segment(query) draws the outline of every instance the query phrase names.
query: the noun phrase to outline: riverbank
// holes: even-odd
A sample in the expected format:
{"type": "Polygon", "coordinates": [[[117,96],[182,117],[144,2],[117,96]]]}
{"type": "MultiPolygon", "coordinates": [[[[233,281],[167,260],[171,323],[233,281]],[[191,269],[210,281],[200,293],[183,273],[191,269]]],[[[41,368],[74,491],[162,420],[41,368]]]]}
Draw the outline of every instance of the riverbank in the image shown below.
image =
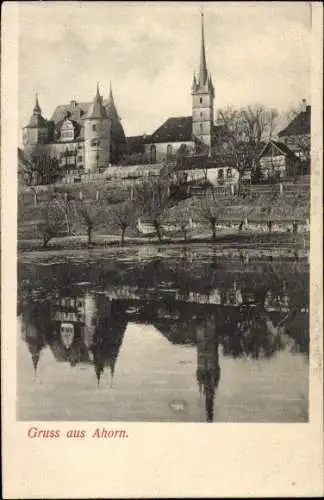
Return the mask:
{"type": "Polygon", "coordinates": [[[224,247],[229,246],[232,248],[269,248],[288,248],[291,250],[303,249],[307,251],[309,248],[309,233],[291,234],[293,233],[252,233],[243,231],[239,233],[223,234],[219,234],[214,242],[211,240],[210,235],[202,235],[185,241],[184,238],[169,238],[165,237],[160,241],[155,237],[126,237],[123,246],[118,235],[95,235],[93,244],[89,245],[86,236],[80,235],[61,238],[54,238],[44,247],[41,239],[30,239],[18,240],[18,252],[29,251],[42,252],[50,250],[64,251],[65,250],[79,250],[93,248],[102,249],[112,247],[121,247],[119,248],[142,246],[177,246],[188,247],[199,244],[203,245],[206,244],[224,247]]]}

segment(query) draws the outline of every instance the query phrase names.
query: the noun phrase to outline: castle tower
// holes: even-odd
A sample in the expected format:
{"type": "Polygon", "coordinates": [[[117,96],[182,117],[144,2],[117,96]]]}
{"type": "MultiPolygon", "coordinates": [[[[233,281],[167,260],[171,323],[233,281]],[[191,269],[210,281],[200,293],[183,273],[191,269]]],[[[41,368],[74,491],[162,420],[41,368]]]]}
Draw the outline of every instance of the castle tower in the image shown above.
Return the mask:
{"type": "Polygon", "coordinates": [[[42,115],[42,111],[39,104],[38,96],[36,93],[35,104],[32,115],[27,126],[23,128],[23,142],[25,147],[31,146],[35,146],[41,144],[45,144],[48,140],[48,124],[46,119],[42,115]]]}
{"type": "Polygon", "coordinates": [[[211,74],[208,74],[205,49],[204,28],[204,16],[201,12],[201,48],[199,72],[194,74],[192,88],[192,116],[193,128],[192,132],[198,143],[210,153],[211,152],[214,115],[214,86],[213,86],[211,74]]]}
{"type": "Polygon", "coordinates": [[[86,172],[95,172],[101,169],[108,167],[110,160],[110,122],[105,108],[103,104],[103,100],[99,92],[99,87],[97,83],[97,90],[96,95],[84,121],[84,148],[85,156],[84,167],[86,172]]]}
{"type": "Polygon", "coordinates": [[[110,120],[111,124],[111,134],[110,157],[110,162],[114,164],[118,163],[119,157],[127,152],[127,143],[126,138],[119,114],[117,110],[113,94],[111,81],[110,83],[110,89],[108,102],[106,106],[107,115],[110,120]]]}

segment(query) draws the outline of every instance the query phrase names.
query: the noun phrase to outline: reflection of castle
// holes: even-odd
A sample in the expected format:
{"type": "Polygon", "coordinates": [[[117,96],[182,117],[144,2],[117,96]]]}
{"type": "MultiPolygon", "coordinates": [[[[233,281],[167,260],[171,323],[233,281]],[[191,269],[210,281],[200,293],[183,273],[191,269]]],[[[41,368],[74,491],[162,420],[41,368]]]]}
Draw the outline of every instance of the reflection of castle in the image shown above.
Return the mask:
{"type": "Polygon", "coordinates": [[[35,375],[36,376],[39,361],[41,352],[46,345],[46,341],[43,334],[39,332],[36,326],[25,321],[22,321],[22,334],[23,340],[27,343],[29,352],[30,352],[34,369],[35,375]]]}
{"type": "Polygon", "coordinates": [[[98,382],[106,365],[109,367],[112,375],[113,375],[126,324],[125,314],[116,301],[110,301],[108,298],[87,294],[83,296],[67,296],[61,297],[57,296],[51,300],[50,307],[44,307],[43,303],[33,304],[33,314],[23,313],[26,326],[23,330],[23,338],[27,344],[30,351],[35,369],[38,363],[40,352],[45,345],[49,345],[54,357],[57,362],[69,363],[72,367],[78,364],[93,364],[98,382]]]}

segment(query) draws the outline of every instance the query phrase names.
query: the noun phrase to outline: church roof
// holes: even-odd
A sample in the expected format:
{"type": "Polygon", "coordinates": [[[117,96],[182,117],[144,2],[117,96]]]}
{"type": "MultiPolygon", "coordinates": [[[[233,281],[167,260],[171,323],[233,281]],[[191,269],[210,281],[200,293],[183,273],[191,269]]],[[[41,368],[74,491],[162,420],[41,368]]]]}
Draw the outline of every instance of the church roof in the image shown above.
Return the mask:
{"type": "Polygon", "coordinates": [[[181,142],[193,140],[192,131],[192,116],[188,116],[184,117],[171,117],[166,120],[152,135],[150,139],[151,144],[152,143],[181,142]]]}
{"type": "Polygon", "coordinates": [[[286,128],[279,132],[278,136],[281,137],[289,136],[304,135],[310,135],[311,125],[311,105],[307,105],[305,111],[301,111],[288,125],[286,128]]]}

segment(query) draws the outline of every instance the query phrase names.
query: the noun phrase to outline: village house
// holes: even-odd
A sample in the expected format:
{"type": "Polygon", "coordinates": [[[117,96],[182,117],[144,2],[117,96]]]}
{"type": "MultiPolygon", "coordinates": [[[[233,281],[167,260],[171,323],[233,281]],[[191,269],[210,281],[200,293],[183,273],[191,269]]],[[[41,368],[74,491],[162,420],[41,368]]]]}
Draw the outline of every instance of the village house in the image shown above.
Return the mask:
{"type": "Polygon", "coordinates": [[[265,145],[260,154],[259,161],[262,179],[278,178],[282,179],[286,177],[293,177],[299,173],[300,173],[301,164],[301,160],[283,143],[271,140],[265,145]]]}
{"type": "Polygon", "coordinates": [[[307,104],[306,100],[304,98],[302,102],[301,110],[285,128],[279,132],[278,136],[280,141],[290,148],[292,152],[300,158],[305,165],[307,171],[309,167],[310,161],[311,135],[311,106],[307,104]]]}

